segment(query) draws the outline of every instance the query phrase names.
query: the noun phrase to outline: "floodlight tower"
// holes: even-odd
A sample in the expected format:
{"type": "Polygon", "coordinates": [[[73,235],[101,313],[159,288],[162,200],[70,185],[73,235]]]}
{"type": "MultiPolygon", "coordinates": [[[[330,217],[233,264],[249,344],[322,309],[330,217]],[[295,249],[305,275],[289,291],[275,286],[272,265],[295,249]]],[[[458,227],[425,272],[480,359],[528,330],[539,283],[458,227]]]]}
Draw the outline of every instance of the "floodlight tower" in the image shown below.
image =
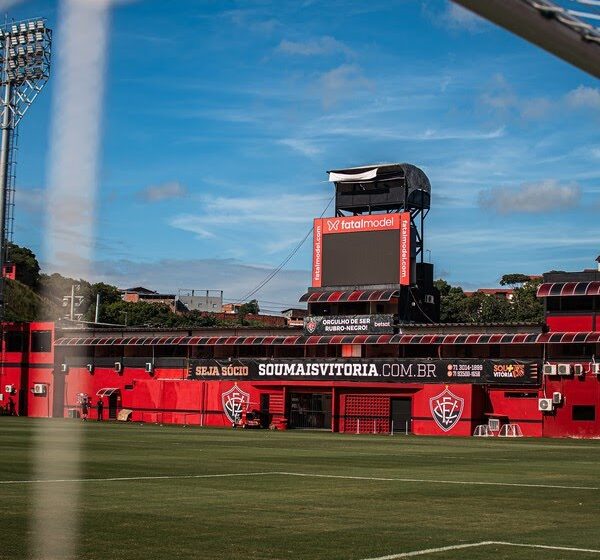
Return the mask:
{"type": "Polygon", "coordinates": [[[1,132],[0,147],[0,319],[4,319],[4,265],[7,259],[9,241],[12,239],[12,232],[16,154],[17,126],[48,80],[50,71],[52,31],[46,26],[46,22],[42,17],[23,21],[7,23],[0,27],[0,85],[3,89],[0,100],[0,128],[1,132]]]}

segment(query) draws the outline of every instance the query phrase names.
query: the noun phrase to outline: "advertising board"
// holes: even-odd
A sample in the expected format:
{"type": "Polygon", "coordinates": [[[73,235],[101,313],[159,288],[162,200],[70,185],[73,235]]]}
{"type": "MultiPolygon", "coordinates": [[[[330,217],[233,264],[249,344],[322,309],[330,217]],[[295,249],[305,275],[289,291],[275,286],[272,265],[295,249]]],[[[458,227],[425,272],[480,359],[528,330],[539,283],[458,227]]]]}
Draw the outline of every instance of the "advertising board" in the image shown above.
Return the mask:
{"type": "Polygon", "coordinates": [[[313,239],[313,258],[312,287],[320,287],[350,285],[372,285],[393,284],[410,285],[412,269],[411,264],[412,258],[410,213],[379,214],[345,217],[321,218],[314,220],[313,239]]]}
{"type": "Polygon", "coordinates": [[[508,359],[504,360],[474,359],[336,359],[262,359],[240,358],[228,360],[205,359],[189,360],[188,379],[233,379],[259,381],[337,381],[415,383],[444,383],[449,384],[464,383],[498,385],[539,386],[539,363],[535,361],[508,359]]]}
{"type": "Polygon", "coordinates": [[[372,315],[345,315],[323,316],[309,316],[304,318],[304,333],[310,335],[357,334],[392,334],[394,331],[394,317],[390,314],[376,314],[372,315]]]}

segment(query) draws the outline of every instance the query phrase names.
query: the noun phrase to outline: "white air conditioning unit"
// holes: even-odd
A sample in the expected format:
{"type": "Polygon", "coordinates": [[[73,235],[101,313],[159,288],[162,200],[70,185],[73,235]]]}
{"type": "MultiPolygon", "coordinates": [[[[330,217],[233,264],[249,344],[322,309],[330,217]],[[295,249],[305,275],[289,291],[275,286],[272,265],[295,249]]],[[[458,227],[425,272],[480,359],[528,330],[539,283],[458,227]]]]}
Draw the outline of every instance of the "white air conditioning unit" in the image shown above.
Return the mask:
{"type": "Polygon", "coordinates": [[[9,394],[13,394],[15,391],[15,389],[14,385],[10,384],[6,384],[4,388],[5,393],[9,394]]]}
{"type": "Polygon", "coordinates": [[[41,383],[35,383],[33,386],[32,393],[36,395],[42,395],[46,394],[46,385],[41,383]]]}
{"type": "Polygon", "coordinates": [[[557,365],[557,374],[563,376],[567,376],[571,374],[571,365],[566,363],[562,363],[557,365]]]}
{"type": "Polygon", "coordinates": [[[600,375],[600,363],[592,363],[591,366],[591,370],[594,374],[599,375],[600,375]]]}
{"type": "Polygon", "coordinates": [[[562,400],[562,394],[559,392],[553,392],[552,399],[552,403],[556,405],[561,404],[562,400]]]}
{"type": "Polygon", "coordinates": [[[66,363],[61,363],[60,369],[62,373],[67,373],[69,368],[68,364],[66,363]]]}
{"type": "Polygon", "coordinates": [[[557,375],[557,365],[555,364],[544,364],[543,367],[543,375],[557,375]]]}
{"type": "Polygon", "coordinates": [[[539,399],[538,400],[538,410],[544,412],[552,412],[554,407],[553,404],[552,399],[546,398],[541,398],[539,399]]]}
{"type": "Polygon", "coordinates": [[[581,364],[574,364],[573,367],[573,371],[574,375],[580,376],[584,374],[584,366],[581,364]]]}
{"type": "Polygon", "coordinates": [[[90,363],[89,362],[86,366],[86,368],[89,373],[93,373],[94,369],[94,364],[90,363]]]}
{"type": "Polygon", "coordinates": [[[500,429],[500,420],[496,418],[490,418],[488,421],[488,427],[490,431],[499,431],[500,429]]]}
{"type": "Polygon", "coordinates": [[[145,372],[149,373],[153,373],[154,369],[154,364],[151,362],[146,362],[145,365],[145,372]]]}
{"type": "Polygon", "coordinates": [[[121,373],[123,368],[122,362],[118,361],[114,363],[114,369],[117,373],[121,373]]]}

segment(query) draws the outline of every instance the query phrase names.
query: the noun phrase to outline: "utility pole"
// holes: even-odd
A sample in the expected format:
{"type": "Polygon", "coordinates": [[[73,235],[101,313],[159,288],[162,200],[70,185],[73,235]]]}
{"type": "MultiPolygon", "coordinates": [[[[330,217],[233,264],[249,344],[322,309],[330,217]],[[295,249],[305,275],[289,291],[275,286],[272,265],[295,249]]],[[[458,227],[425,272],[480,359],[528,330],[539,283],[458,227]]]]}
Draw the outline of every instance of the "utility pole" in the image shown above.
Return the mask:
{"type": "Polygon", "coordinates": [[[72,284],[71,289],[71,294],[63,297],[63,307],[69,307],[70,311],[66,319],[70,319],[72,321],[79,320],[82,318],[82,314],[79,313],[75,314],[75,309],[80,307],[83,302],[84,297],[79,295],[74,295],[80,291],[81,286],[78,284],[72,284]]]}
{"type": "Polygon", "coordinates": [[[100,301],[101,297],[99,292],[98,291],[96,298],[95,317],[95,323],[98,323],[99,321],[100,301]]]}

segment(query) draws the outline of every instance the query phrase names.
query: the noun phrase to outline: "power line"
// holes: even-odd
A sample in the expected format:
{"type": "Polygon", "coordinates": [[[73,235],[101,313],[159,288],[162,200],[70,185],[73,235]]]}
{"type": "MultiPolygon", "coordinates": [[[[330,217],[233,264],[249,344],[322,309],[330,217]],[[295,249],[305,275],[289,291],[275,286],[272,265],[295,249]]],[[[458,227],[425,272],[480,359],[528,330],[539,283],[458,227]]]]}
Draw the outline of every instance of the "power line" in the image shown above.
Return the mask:
{"type": "MultiPolygon", "coordinates": [[[[259,291],[277,275],[301,248],[313,231],[313,227],[311,227],[300,242],[280,264],[280,265],[265,277],[265,279],[243,297],[237,300],[236,303],[239,303],[243,301],[247,301],[255,294],[259,291]]],[[[327,211],[335,196],[332,196],[327,205],[319,217],[322,218],[327,211]]]]}

